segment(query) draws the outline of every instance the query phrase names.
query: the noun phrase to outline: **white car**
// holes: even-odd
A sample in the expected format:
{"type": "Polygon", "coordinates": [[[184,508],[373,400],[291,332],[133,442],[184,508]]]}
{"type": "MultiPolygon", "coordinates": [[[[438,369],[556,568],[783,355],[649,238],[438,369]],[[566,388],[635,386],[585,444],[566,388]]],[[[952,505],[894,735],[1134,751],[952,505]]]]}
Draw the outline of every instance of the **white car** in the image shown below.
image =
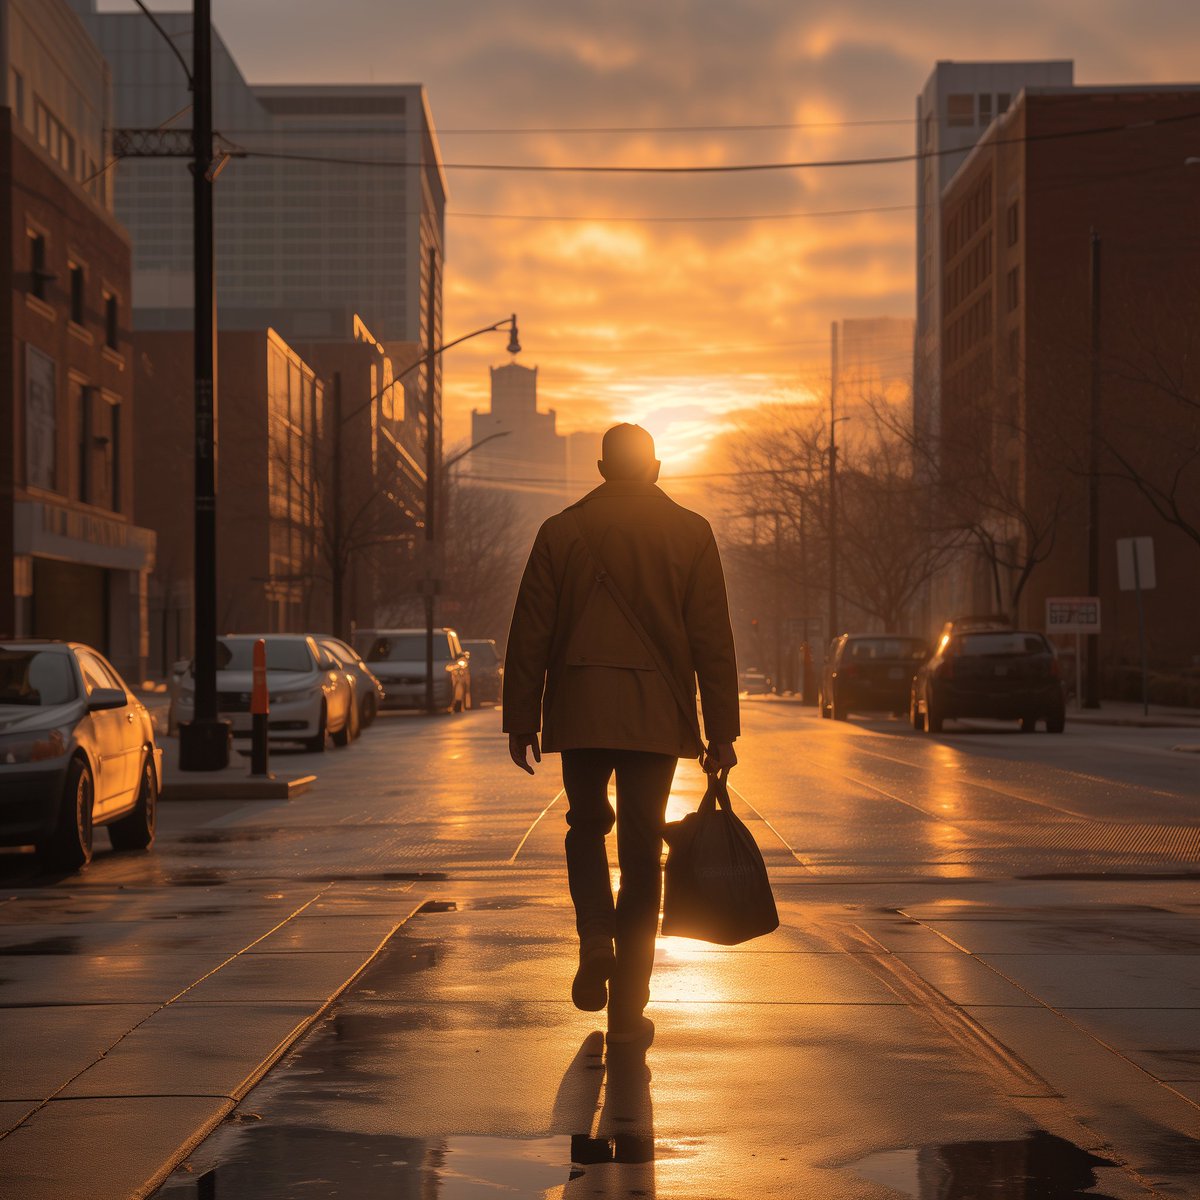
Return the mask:
{"type": "Polygon", "coordinates": [[[101,653],[85,644],[30,640],[0,642],[0,846],[35,845],[45,865],[54,869],[77,870],[92,859],[94,828],[106,824],[114,850],[146,849],[153,843],[162,777],[162,750],[157,746],[151,715],[101,653]]]}
{"type": "Polygon", "coordinates": [[[319,647],[327,652],[340,663],[346,674],[351,678],[359,713],[359,724],[363,730],[372,724],[385,695],[384,689],[380,681],[366,665],[359,654],[343,640],[327,635],[314,635],[319,647]]]}
{"type": "MultiPolygon", "coordinates": [[[[311,752],[324,752],[328,735],[339,746],[345,746],[359,731],[358,710],[351,681],[340,664],[309,635],[267,634],[223,636],[217,640],[217,687],[219,716],[232,722],[234,738],[250,738],[252,731],[251,699],[254,644],[261,636],[266,644],[267,681],[269,693],[269,736],[272,741],[300,741],[311,752]]],[[[195,682],[191,672],[181,686],[177,708],[179,722],[191,720],[194,714],[195,682]]]]}
{"type": "MultiPolygon", "coordinates": [[[[426,636],[425,629],[362,629],[355,633],[355,644],[362,648],[364,660],[383,685],[385,693],[384,707],[424,708],[426,695],[426,636]]],[[[443,710],[464,711],[472,706],[469,655],[463,648],[455,631],[447,627],[433,630],[434,707],[443,710]]]]}

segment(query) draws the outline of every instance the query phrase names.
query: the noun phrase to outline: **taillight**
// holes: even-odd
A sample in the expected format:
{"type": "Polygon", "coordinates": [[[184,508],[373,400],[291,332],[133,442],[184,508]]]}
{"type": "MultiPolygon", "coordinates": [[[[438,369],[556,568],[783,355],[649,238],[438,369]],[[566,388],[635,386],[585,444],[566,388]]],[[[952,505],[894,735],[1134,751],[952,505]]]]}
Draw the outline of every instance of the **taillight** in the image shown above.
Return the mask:
{"type": "Polygon", "coordinates": [[[843,667],[840,673],[848,677],[853,677],[859,675],[859,668],[857,664],[850,664],[843,667]]]}
{"type": "Polygon", "coordinates": [[[1061,679],[1061,668],[1057,657],[1052,657],[1050,660],[1050,672],[1053,679],[1061,679]]]}

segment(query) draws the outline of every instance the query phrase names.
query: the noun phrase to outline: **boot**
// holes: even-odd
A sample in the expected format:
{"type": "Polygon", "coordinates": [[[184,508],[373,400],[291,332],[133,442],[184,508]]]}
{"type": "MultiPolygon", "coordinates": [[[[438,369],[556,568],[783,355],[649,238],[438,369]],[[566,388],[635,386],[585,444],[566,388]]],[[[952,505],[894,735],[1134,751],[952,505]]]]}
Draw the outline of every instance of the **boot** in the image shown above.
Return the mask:
{"type": "Polygon", "coordinates": [[[593,1012],[603,1010],[608,1002],[607,983],[615,969],[615,957],[610,939],[589,940],[580,944],[579,965],[572,984],[572,1001],[577,1008],[583,1011],[593,1012]]]}

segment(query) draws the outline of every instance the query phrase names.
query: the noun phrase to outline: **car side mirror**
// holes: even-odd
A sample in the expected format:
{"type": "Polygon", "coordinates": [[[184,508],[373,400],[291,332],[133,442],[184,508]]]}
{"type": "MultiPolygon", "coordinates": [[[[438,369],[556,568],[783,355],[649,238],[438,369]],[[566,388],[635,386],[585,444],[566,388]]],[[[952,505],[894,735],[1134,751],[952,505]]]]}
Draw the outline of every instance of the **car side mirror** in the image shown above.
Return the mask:
{"type": "Polygon", "coordinates": [[[89,696],[87,706],[89,712],[119,709],[127,706],[128,698],[124,690],[112,688],[96,688],[89,696]]]}

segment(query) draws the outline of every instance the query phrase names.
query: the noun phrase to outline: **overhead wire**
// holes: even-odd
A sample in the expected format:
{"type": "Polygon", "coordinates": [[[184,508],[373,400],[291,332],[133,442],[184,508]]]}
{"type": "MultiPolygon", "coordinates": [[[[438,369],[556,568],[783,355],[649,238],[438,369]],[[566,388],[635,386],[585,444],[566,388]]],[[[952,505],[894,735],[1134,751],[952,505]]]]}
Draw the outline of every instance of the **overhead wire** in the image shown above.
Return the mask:
{"type": "MultiPolygon", "coordinates": [[[[441,169],[486,172],[651,175],[702,175],[756,173],[793,170],[809,170],[898,165],[962,154],[965,147],[940,147],[910,153],[847,158],[725,164],[659,165],[527,163],[466,163],[440,162],[441,169]]],[[[1034,144],[1107,135],[1198,120],[1200,115],[1199,110],[1144,120],[1112,123],[1085,128],[1022,134],[1014,137],[992,138],[988,147],[1034,144]]],[[[233,152],[239,157],[333,165],[394,169],[425,169],[432,165],[422,160],[409,161],[282,151],[256,150],[238,146],[233,152]]]]}

